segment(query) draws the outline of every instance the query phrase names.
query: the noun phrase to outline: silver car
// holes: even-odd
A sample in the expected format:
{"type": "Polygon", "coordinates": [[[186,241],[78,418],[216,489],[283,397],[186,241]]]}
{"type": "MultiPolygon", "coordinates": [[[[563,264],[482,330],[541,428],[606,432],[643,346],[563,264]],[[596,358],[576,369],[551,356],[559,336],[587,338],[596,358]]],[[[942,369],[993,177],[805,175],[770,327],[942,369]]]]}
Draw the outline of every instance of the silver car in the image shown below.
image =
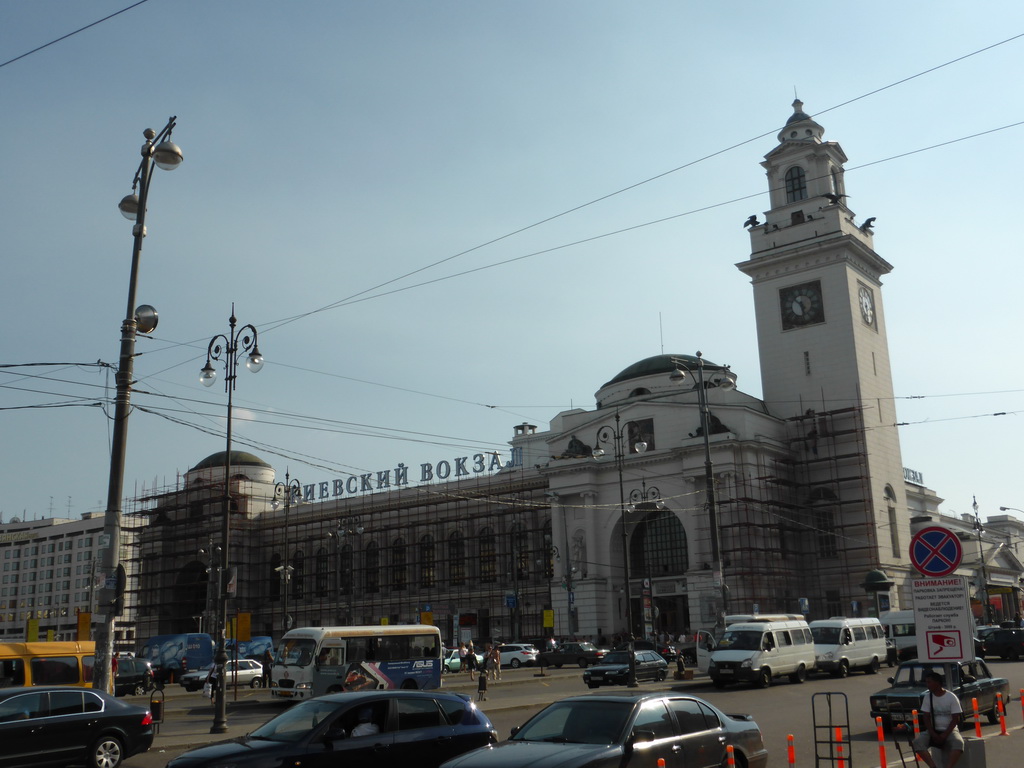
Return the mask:
{"type": "MultiPolygon", "coordinates": [[[[262,683],[263,667],[259,662],[248,659],[242,659],[235,661],[230,659],[225,665],[226,679],[227,685],[248,686],[252,688],[260,687],[262,683]]],[[[215,664],[211,664],[202,669],[187,673],[180,678],[180,684],[188,691],[202,690],[215,664]]]]}

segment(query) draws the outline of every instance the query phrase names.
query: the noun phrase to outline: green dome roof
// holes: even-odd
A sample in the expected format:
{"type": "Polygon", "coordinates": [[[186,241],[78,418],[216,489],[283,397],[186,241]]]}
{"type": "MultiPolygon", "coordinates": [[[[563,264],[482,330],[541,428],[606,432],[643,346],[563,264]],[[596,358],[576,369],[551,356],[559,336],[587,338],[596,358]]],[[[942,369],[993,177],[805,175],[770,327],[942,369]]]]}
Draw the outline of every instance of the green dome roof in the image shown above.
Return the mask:
{"type": "MultiPolygon", "coordinates": [[[[623,370],[612,379],[603,385],[602,389],[616,383],[657,374],[669,374],[676,369],[676,360],[682,361],[683,365],[692,371],[696,371],[698,364],[698,357],[691,355],[677,354],[650,357],[633,364],[623,370]]],[[[704,359],[704,370],[718,370],[724,367],[710,362],[704,359]]]]}
{"type": "MultiPolygon", "coordinates": [[[[242,451],[231,451],[230,465],[235,467],[242,466],[253,466],[271,468],[271,465],[267,463],[258,457],[250,453],[242,451]]],[[[207,457],[196,465],[190,471],[215,468],[222,468],[225,463],[225,451],[221,451],[207,457]]]]}

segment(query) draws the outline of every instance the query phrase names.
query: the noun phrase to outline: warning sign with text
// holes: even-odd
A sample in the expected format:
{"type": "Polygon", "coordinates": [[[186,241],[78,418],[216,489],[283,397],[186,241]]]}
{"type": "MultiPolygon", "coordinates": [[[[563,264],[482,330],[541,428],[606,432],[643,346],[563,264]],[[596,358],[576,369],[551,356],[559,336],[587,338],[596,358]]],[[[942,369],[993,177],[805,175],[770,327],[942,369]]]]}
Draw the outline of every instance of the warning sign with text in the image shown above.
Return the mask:
{"type": "Polygon", "coordinates": [[[919,661],[948,661],[959,662],[975,659],[973,640],[974,621],[970,606],[966,577],[959,576],[947,576],[939,578],[920,578],[912,580],[912,589],[919,661]]]}

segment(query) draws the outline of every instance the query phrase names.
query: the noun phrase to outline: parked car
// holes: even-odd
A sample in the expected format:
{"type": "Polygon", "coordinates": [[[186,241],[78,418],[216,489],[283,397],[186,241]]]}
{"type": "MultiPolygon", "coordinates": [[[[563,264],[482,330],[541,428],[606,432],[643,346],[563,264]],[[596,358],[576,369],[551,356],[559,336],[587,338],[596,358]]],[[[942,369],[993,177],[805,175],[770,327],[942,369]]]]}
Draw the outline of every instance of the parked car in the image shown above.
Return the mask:
{"type": "Polygon", "coordinates": [[[553,666],[560,669],[564,664],[575,664],[582,668],[600,663],[606,652],[587,642],[567,642],[560,644],[554,651],[545,651],[538,654],[537,659],[537,664],[543,666],[553,666]]]}
{"type": "Polygon", "coordinates": [[[498,649],[501,656],[501,665],[516,668],[523,666],[534,666],[536,663],[538,652],[532,645],[517,643],[502,644],[498,649]]]}
{"type": "Polygon", "coordinates": [[[114,684],[115,695],[119,696],[130,695],[144,695],[154,687],[154,672],[150,662],[141,659],[122,657],[117,657],[118,664],[114,684]]]}
{"type": "Polygon", "coordinates": [[[1024,629],[1005,629],[1001,628],[989,634],[985,642],[986,654],[990,656],[998,656],[1003,659],[1018,660],[1024,656],[1024,629]]]}
{"type": "MultiPolygon", "coordinates": [[[[676,649],[672,646],[664,643],[641,639],[637,639],[633,641],[633,648],[635,651],[646,650],[652,650],[659,654],[666,662],[674,663],[678,655],[676,649]]],[[[629,646],[628,641],[615,646],[614,650],[628,650],[629,646]]]]}
{"type": "Polygon", "coordinates": [[[83,764],[91,768],[117,768],[125,758],[148,750],[152,744],[154,736],[152,715],[147,708],[120,701],[102,691],[78,687],[15,687],[0,689],[0,766],[30,766],[37,768],[83,764]]]}
{"type": "Polygon", "coordinates": [[[435,768],[445,761],[470,750],[496,743],[497,735],[488,717],[473,704],[469,696],[435,691],[386,690],[332,694],[304,701],[292,707],[245,736],[186,752],[168,763],[166,768],[210,768],[228,765],[243,765],[247,768],[274,768],[285,765],[414,765],[418,768],[435,768]],[[370,724],[368,736],[352,732],[362,722],[370,724]]]}
{"type": "Polygon", "coordinates": [[[511,738],[493,748],[476,750],[448,762],[443,768],[510,768],[522,766],[557,766],[561,768],[580,768],[592,766],[614,766],[618,768],[633,768],[655,765],[661,757],[670,765],[684,765],[688,768],[716,768],[726,764],[727,746],[734,747],[735,763],[750,768],[764,768],[768,755],[757,725],[749,715],[728,715],[702,699],[673,693],[642,693],[576,696],[557,701],[536,714],[521,727],[513,729],[511,738]]]}
{"type": "MultiPolygon", "coordinates": [[[[263,667],[260,663],[249,659],[239,659],[226,661],[225,672],[227,685],[247,686],[255,688],[262,686],[263,667]]],[[[215,665],[211,664],[202,669],[187,673],[181,677],[180,684],[188,691],[196,691],[202,689],[211,671],[215,665]]]]}
{"type": "MultiPolygon", "coordinates": [[[[626,650],[608,652],[599,664],[589,668],[583,672],[583,681],[592,689],[604,685],[626,685],[628,681],[630,652],[626,650]]],[[[666,679],[668,672],[668,662],[653,650],[634,651],[636,681],[646,680],[659,681],[666,679]]]]}
{"type": "Polygon", "coordinates": [[[889,729],[895,726],[903,726],[911,721],[913,709],[920,710],[927,689],[922,676],[929,671],[936,671],[944,676],[944,687],[957,696],[965,713],[972,712],[972,699],[977,698],[980,712],[984,713],[992,724],[998,721],[996,693],[1002,693],[1004,702],[1009,700],[1009,680],[993,676],[983,660],[976,659],[969,662],[930,663],[914,661],[901,663],[897,669],[895,676],[889,679],[891,686],[870,696],[870,718],[882,717],[884,728],[889,729]]]}
{"type": "Polygon", "coordinates": [[[554,650],[558,644],[556,640],[552,637],[544,637],[542,638],[528,639],[522,642],[528,644],[537,649],[540,654],[546,651],[554,650]]]}

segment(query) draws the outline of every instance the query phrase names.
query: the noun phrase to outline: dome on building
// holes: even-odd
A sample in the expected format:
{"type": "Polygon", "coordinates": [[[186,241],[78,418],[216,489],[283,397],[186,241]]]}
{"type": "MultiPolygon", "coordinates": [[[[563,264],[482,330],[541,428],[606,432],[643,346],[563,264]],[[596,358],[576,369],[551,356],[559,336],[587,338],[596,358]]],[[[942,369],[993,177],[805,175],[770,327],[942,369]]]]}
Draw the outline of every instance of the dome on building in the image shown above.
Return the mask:
{"type": "MultiPolygon", "coordinates": [[[[269,468],[272,466],[253,454],[243,451],[231,451],[230,465],[234,467],[248,466],[252,466],[264,468],[269,468]]],[[[189,472],[198,470],[223,468],[225,461],[225,451],[220,451],[205,458],[189,470],[189,472]]]]}
{"type": "MultiPolygon", "coordinates": [[[[698,365],[698,358],[692,355],[678,354],[660,355],[647,358],[629,366],[603,385],[602,389],[616,383],[663,373],[670,374],[678,367],[675,361],[681,361],[685,367],[696,370],[698,365]]],[[[710,362],[704,359],[704,370],[724,370],[726,366],[721,366],[710,362]]]]}
{"type": "Polygon", "coordinates": [[[824,133],[824,128],[814,121],[812,117],[803,111],[803,102],[797,99],[792,104],[794,112],[787,120],[785,125],[778,135],[780,143],[790,140],[812,140],[821,141],[824,133]]]}
{"type": "MultiPolygon", "coordinates": [[[[683,389],[678,382],[671,378],[671,374],[678,367],[695,377],[699,364],[698,356],[682,354],[668,354],[650,357],[637,362],[624,369],[600,388],[595,396],[598,408],[606,407],[637,398],[660,397],[677,393],[683,389]]],[[[721,378],[724,373],[735,383],[735,375],[725,366],[712,363],[704,358],[703,365],[706,379],[710,381],[721,378]]]]}

